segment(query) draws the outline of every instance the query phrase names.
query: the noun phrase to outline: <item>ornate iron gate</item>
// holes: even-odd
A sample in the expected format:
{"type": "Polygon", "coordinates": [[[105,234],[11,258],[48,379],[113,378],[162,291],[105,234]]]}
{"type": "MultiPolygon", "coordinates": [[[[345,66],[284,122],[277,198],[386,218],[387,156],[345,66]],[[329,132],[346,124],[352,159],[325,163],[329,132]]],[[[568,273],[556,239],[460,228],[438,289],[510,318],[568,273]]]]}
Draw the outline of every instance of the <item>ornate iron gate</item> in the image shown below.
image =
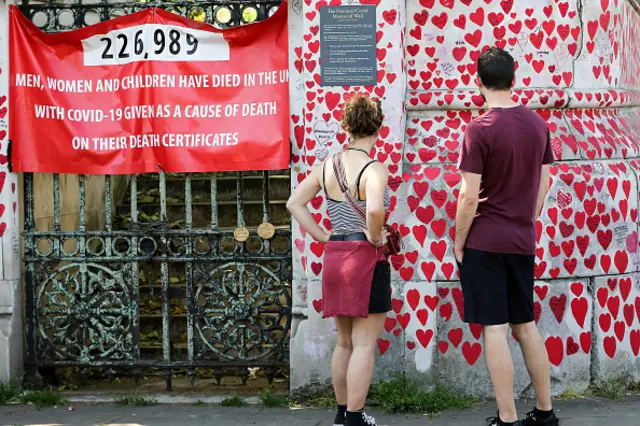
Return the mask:
{"type": "MultiPolygon", "coordinates": [[[[290,190],[288,170],[275,172],[188,174],[156,174],[122,177],[105,176],[96,184],[96,177],[50,175],[48,194],[52,204],[51,224],[47,228],[36,194],[42,194],[44,175],[24,174],[24,243],[27,361],[27,380],[39,379],[39,368],[102,368],[112,373],[124,368],[138,378],[146,367],[162,369],[169,391],[175,369],[186,372],[192,381],[204,367],[219,381],[225,375],[239,375],[245,383],[251,367],[261,367],[270,382],[278,370],[288,368],[291,315],[291,237],[289,217],[284,206],[290,190]],[[67,201],[70,188],[77,190],[77,226],[72,230],[61,218],[71,214],[62,205],[62,197],[67,201]],[[273,238],[262,238],[255,229],[265,221],[277,225],[273,238]],[[234,236],[234,229],[242,226],[251,230],[247,240],[234,236]],[[94,212],[97,197],[104,206],[104,215],[96,219],[94,212]],[[89,179],[92,189],[87,193],[89,179]]],[[[42,3],[23,0],[21,10],[44,31],[68,30],[149,7],[163,7],[176,13],[223,27],[239,25],[266,18],[277,8],[279,1],[260,2],[234,1],[166,3],[83,1],[42,3]]]]}

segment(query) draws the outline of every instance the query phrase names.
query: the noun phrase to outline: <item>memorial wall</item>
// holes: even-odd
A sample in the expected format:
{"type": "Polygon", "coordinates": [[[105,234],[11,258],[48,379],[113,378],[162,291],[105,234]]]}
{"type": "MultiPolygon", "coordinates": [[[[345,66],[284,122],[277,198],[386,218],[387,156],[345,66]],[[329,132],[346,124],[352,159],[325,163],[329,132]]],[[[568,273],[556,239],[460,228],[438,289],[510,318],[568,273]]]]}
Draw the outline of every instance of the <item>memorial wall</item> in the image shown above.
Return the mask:
{"type": "MultiPolygon", "coordinates": [[[[389,166],[393,213],[391,219],[405,237],[406,251],[392,258],[393,306],[378,344],[375,375],[380,381],[402,372],[430,387],[438,383],[483,397],[492,393],[484,361],[481,327],[461,323],[463,304],[452,250],[457,191],[461,179],[455,166],[466,125],[486,107],[474,85],[475,61],[485,47],[496,45],[509,51],[518,61],[515,99],[540,114],[549,125],[556,162],[552,168],[552,183],[537,230],[535,310],[552,366],[552,391],[557,395],[567,391],[584,391],[592,380],[619,378],[640,381],[640,256],[638,252],[638,175],[640,171],[640,61],[640,15],[637,3],[626,0],[541,1],[487,0],[396,0],[331,2],[308,0],[290,2],[292,180],[295,185],[328,156],[342,149],[349,140],[339,125],[342,108],[350,93],[362,92],[381,100],[386,119],[377,144],[377,159],[389,166]],[[375,85],[367,58],[374,52],[368,31],[375,6],[375,85]]],[[[291,343],[292,391],[329,384],[331,355],[337,332],[331,320],[322,320],[321,280],[323,247],[294,223],[294,324],[291,343]]],[[[532,389],[516,340],[509,340],[516,360],[516,394],[524,395],[532,389]]],[[[311,202],[312,213],[321,226],[330,227],[322,194],[311,202]]]]}

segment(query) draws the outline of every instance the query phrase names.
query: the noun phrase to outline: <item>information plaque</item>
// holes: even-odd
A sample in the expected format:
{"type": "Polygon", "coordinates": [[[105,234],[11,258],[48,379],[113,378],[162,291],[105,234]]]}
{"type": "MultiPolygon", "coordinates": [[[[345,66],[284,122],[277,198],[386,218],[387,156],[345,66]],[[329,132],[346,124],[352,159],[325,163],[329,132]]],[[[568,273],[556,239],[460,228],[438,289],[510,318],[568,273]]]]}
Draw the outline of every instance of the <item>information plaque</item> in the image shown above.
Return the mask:
{"type": "Polygon", "coordinates": [[[377,84],[376,31],[376,6],[370,5],[362,6],[328,6],[320,8],[320,42],[321,74],[322,86],[372,86],[377,84]]]}

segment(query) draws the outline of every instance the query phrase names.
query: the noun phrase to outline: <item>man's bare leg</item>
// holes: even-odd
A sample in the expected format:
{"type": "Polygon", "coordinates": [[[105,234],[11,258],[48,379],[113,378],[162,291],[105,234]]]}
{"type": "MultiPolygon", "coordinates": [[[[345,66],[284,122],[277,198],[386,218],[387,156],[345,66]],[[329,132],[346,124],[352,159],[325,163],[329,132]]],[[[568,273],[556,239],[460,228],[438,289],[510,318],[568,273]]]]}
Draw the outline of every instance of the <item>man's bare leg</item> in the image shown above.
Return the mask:
{"type": "Polygon", "coordinates": [[[509,328],[508,324],[503,325],[489,326],[484,326],[484,345],[486,362],[493,385],[496,396],[500,420],[505,423],[515,423],[518,419],[515,405],[513,388],[514,386],[514,371],[513,362],[507,340],[509,328]]]}
{"type": "Polygon", "coordinates": [[[527,369],[531,378],[536,395],[536,409],[543,411],[552,411],[552,405],[550,383],[550,372],[548,355],[541,335],[537,327],[534,322],[512,326],[511,327],[522,349],[527,369]]]}

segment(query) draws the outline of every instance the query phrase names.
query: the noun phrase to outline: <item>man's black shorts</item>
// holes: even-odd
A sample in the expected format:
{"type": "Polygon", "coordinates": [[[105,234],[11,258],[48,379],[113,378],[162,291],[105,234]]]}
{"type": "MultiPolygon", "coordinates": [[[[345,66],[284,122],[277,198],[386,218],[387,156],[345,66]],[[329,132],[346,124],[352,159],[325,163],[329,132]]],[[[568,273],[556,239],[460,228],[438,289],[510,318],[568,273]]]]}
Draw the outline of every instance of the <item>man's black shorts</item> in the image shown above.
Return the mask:
{"type": "Polygon", "coordinates": [[[464,322],[485,325],[518,324],[528,323],[534,320],[533,290],[534,286],[534,256],[518,254],[505,254],[488,252],[467,248],[464,252],[463,265],[458,264],[464,300],[464,322]]]}

